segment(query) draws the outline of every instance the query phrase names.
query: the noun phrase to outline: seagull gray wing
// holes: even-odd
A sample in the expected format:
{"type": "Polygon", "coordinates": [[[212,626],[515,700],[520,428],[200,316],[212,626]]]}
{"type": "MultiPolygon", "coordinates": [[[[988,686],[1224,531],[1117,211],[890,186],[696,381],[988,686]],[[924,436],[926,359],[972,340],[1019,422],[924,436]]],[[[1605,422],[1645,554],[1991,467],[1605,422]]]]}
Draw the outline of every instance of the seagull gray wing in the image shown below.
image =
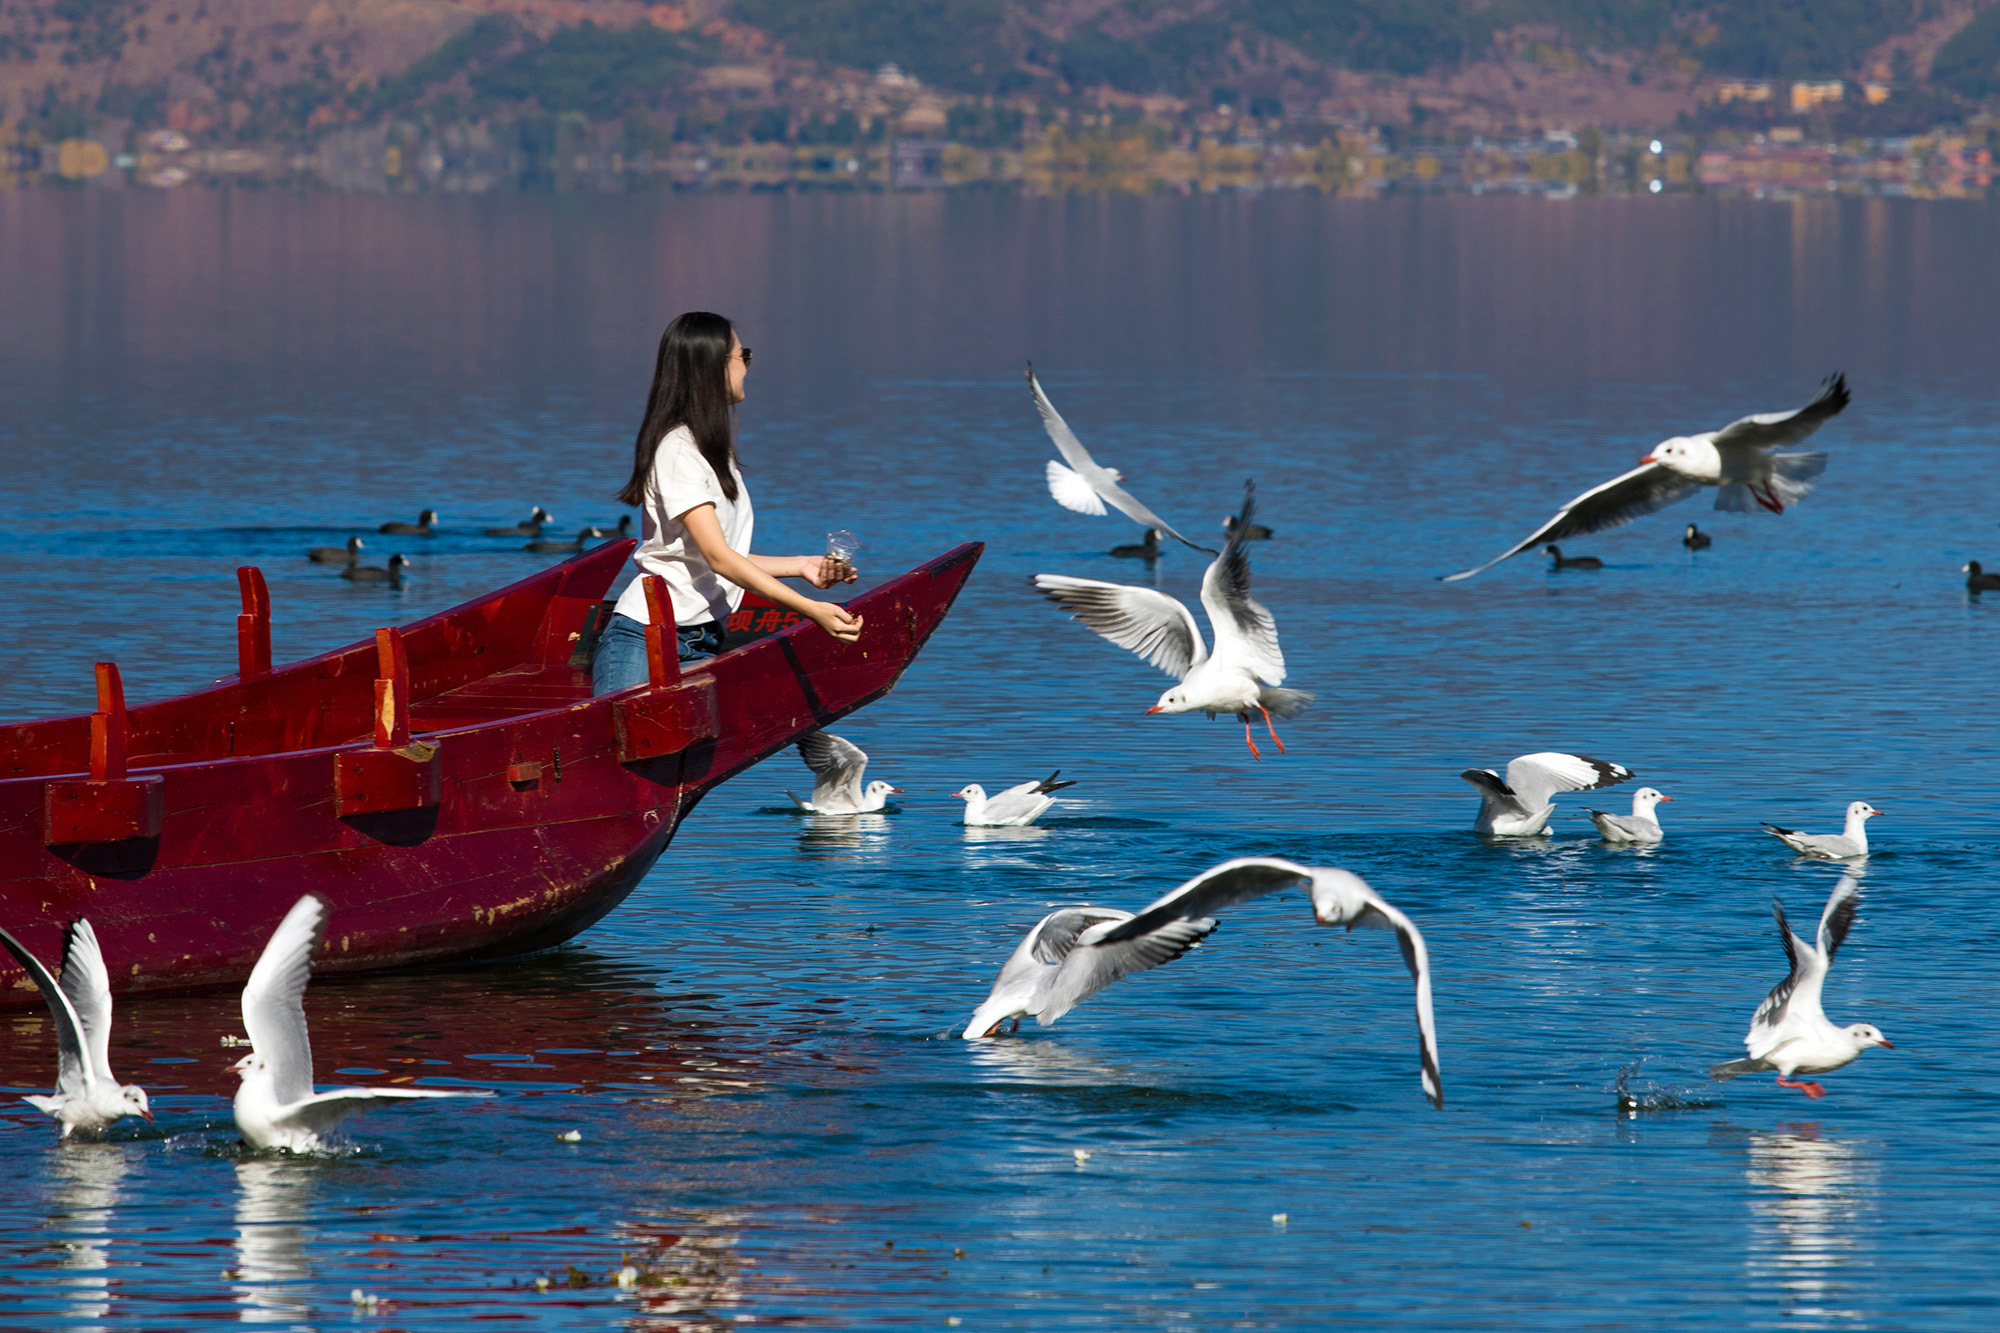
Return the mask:
{"type": "Polygon", "coordinates": [[[869,757],[854,743],[830,733],[816,730],[806,733],[797,744],[799,755],[816,778],[812,803],[823,809],[843,803],[858,807],[862,798],[862,780],[869,757]]]}
{"type": "Polygon", "coordinates": [[[1099,942],[1113,944],[1141,937],[1156,931],[1169,921],[1208,918],[1216,913],[1266,895],[1310,883],[1311,870],[1281,858],[1253,857],[1230,860],[1201,873],[1147,906],[1129,920],[1108,930],[1099,942]]]}
{"type": "Polygon", "coordinates": [[[283,1107],[278,1119],[286,1126],[309,1129],[317,1135],[335,1130],[347,1117],[367,1111],[384,1102],[447,1098],[490,1097],[497,1095],[490,1090],[476,1089],[455,1090],[399,1088],[369,1088],[349,1087],[310,1095],[283,1107]]]}
{"type": "MultiPolygon", "coordinates": [[[[1115,472],[1096,463],[1050,401],[1028,363],[1027,376],[1044,428],[1077,481],[1136,522],[1172,537],[1207,555],[1215,552],[1192,542],[1123,488],[1115,472]]],[[[1093,509],[1084,507],[1075,483],[1060,477],[1052,465],[1048,473],[1052,496],[1065,507],[1078,512],[1103,514],[1102,503],[1093,509]]]]}
{"type": "Polygon", "coordinates": [[[1540,807],[1531,807],[1500,777],[1486,770],[1478,769],[1466,769],[1460,774],[1461,778],[1477,788],[1485,799],[1517,815],[1525,817],[1534,814],[1540,807]]]}
{"type": "Polygon", "coordinates": [[[7,931],[0,929],[0,941],[35,982],[49,1008],[57,1037],[58,1053],[57,1095],[85,1099],[91,1092],[96,1078],[90,1066],[82,1022],[70,1000],[41,962],[7,931]]]}
{"type": "Polygon", "coordinates": [[[1634,775],[1629,769],[1585,756],[1553,752],[1541,752],[1514,758],[1506,767],[1506,785],[1531,812],[1549,804],[1553,793],[1597,789],[1628,780],[1634,775]]]}
{"type": "Polygon", "coordinates": [[[1175,678],[1184,679],[1193,666],[1206,659],[1208,652],[1191,611],[1179,600],[1158,590],[1051,574],[1038,574],[1032,579],[1035,587],[1094,631],[1175,678]]]}
{"type": "Polygon", "coordinates": [[[1701,486],[1660,463],[1646,463],[1575,497],[1532,534],[1497,557],[1470,569],[1440,579],[1448,583],[1469,578],[1515,555],[1539,545],[1621,526],[1688,497],[1701,486]]]}
{"type": "Polygon", "coordinates": [[[1414,1004],[1420,1040],[1420,1081],[1425,1094],[1436,1108],[1442,1109],[1443,1101],[1427,947],[1421,932],[1408,917],[1363,883],[1366,904],[1362,917],[1349,923],[1350,930],[1356,925],[1370,925],[1394,930],[1402,956],[1416,988],[1414,1004]]]}
{"type": "Polygon", "coordinates": [[[1829,969],[1838,951],[1852,927],[1858,913],[1859,885],[1851,875],[1843,875],[1824,908],[1819,928],[1817,943],[1829,969]]]}
{"type": "Polygon", "coordinates": [[[254,1053],[261,1057],[272,1078],[273,1094],[282,1107],[314,1096],[312,1058],[302,999],[326,924],[327,904],[317,896],[309,894],[293,905],[271,936],[244,989],[242,997],[242,1018],[254,1053]]]}
{"type": "MultiPolygon", "coordinates": [[[[996,823],[1030,815],[1040,807],[1048,790],[1043,783],[1031,782],[1010,787],[988,798],[984,815],[987,820],[996,823]]],[[[1074,784],[1057,784],[1058,787],[1074,784]]]]}
{"type": "MultiPolygon", "coordinates": [[[[1749,1043],[1760,1033],[1775,1029],[1789,1016],[1794,998],[1802,998],[1802,987],[1817,1004],[1819,984],[1825,973],[1825,962],[1812,946],[1792,932],[1782,902],[1774,897],[1772,904],[1773,913],[1790,966],[1788,976],[1772,988],[1753,1015],[1749,1043]]],[[[1760,1056],[1764,1053],[1752,1045],[1751,1054],[1760,1056]]]]}
{"type": "Polygon", "coordinates": [[[1384,899],[1357,874],[1334,867],[1309,868],[1314,916],[1323,925],[1367,926],[1392,930],[1396,935],[1402,956],[1415,984],[1415,1006],[1420,1038],[1420,1078],[1425,1094],[1436,1107],[1442,1108],[1442,1091],[1434,1021],[1428,953],[1422,933],[1406,915],[1384,899]]]}
{"type": "Polygon", "coordinates": [[[1090,906],[1057,909],[1044,917],[1031,934],[1028,953],[1039,963],[1052,966],[1061,963],[1075,947],[1082,934],[1093,926],[1129,920],[1132,915],[1121,910],[1090,906]]]}
{"type": "Polygon", "coordinates": [[[1238,658],[1261,680],[1272,686],[1281,685],[1287,673],[1272,613],[1250,596],[1250,567],[1246,535],[1254,509],[1254,484],[1246,482],[1243,507],[1221,554],[1208,568],[1202,581],[1201,600],[1213,628],[1217,655],[1238,658]]]}
{"type": "Polygon", "coordinates": [[[1116,926],[1099,925],[1088,929],[1062,959],[1036,1020],[1042,1026],[1049,1026],[1076,1005],[1123,977],[1160,966],[1179,957],[1217,928],[1213,919],[1187,920],[1178,918],[1166,921],[1146,934],[1124,937],[1110,943],[1102,942],[1106,930],[1121,930],[1129,921],[1116,926]]]}
{"type": "Polygon", "coordinates": [[[1715,433],[1710,442],[1718,449],[1756,449],[1762,451],[1798,443],[1809,437],[1827,420],[1841,412],[1851,399],[1843,374],[1837,372],[1825,379],[1816,397],[1803,407],[1785,412],[1755,414],[1741,418],[1715,433]]]}
{"type": "Polygon", "coordinates": [[[116,1081],[109,1067],[108,1053],[113,1007],[109,975],[94,930],[86,919],[79,918],[68,930],[59,986],[79,1019],[90,1070],[96,1078],[115,1085],[116,1081]]]}

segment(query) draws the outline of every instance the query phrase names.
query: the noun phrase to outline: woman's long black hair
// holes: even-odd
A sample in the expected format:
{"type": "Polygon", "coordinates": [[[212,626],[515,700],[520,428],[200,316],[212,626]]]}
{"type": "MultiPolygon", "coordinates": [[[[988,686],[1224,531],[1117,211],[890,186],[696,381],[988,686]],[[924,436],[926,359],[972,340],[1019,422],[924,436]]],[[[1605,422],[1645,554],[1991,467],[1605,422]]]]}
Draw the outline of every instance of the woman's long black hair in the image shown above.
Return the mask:
{"type": "Polygon", "coordinates": [[[733,327],[728,319],[710,312],[694,311],[681,314],[668,325],[659,343],[655,372],[644,415],[635,440],[633,473],[618,497],[625,505],[642,506],[660,442],[666,434],[682,424],[688,427],[701,454],[710,465],[725,496],[734,503],[739,493],[731,467],[735,460],[732,405],[728,388],[727,367],[733,341],[733,327]]]}

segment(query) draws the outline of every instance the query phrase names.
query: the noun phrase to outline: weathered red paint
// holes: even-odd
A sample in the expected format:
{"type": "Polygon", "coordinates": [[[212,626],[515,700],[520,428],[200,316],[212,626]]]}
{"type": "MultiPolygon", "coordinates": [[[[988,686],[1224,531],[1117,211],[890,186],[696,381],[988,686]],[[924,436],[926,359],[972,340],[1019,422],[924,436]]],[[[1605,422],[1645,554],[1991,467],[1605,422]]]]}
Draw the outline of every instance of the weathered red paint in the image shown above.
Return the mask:
{"type": "MultiPolygon", "coordinates": [[[[92,920],[119,992],[239,985],[280,916],[305,891],[324,895],[334,912],[319,972],[352,972],[533,951],[572,937],[616,906],[639,881],[703,794],[747,766],[886,693],[949,609],[983,548],[969,543],[851,601],[868,626],[860,644],[843,644],[806,622],[732,650],[683,674],[664,638],[648,684],[592,698],[587,669],[570,662],[585,615],[603,596],[635,543],[613,542],[486,597],[357,644],[272,670],[268,664],[269,603],[261,578],[244,577],[238,660],[251,673],[196,693],[126,710],[115,669],[101,672],[98,713],[0,727],[0,921],[45,959],[59,957],[62,926],[79,915],[92,920]]],[[[0,1007],[41,1003],[13,960],[0,967],[0,1007]]]]}

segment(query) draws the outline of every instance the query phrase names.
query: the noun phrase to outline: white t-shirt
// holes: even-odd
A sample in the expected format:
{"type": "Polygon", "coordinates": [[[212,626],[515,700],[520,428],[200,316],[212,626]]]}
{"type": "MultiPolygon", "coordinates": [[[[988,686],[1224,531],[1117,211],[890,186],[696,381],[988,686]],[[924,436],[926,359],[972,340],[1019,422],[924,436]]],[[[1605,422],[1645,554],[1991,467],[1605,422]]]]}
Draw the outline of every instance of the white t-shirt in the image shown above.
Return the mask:
{"type": "MultiPolygon", "coordinates": [[[[670,594],[676,625],[689,626],[711,621],[725,622],[744,597],[744,589],[713,573],[680,518],[701,504],[713,504],[724,539],[733,551],[748,555],[753,532],[754,510],[739,470],[731,463],[738,499],[727,499],[711,466],[702,455],[689,428],[683,424],[663,436],[646,486],[642,517],[642,539],[632,558],[640,575],[662,575],[670,594]]],[[[645,624],[649,619],[642,578],[635,578],[620,597],[615,612],[645,624]]]]}

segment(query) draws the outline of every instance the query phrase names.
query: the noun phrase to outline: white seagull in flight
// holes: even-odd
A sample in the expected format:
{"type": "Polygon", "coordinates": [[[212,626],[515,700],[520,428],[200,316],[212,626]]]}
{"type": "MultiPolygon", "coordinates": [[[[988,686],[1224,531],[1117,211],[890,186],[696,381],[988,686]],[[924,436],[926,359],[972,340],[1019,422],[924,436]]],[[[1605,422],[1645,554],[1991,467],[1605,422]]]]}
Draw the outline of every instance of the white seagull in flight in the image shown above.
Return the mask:
{"type": "Polygon", "coordinates": [[[1065,462],[1048,461],[1045,469],[1051,496],[1065,508],[1087,515],[1104,516],[1107,503],[1142,525],[1180,541],[1198,551],[1213,556],[1216,552],[1190,541],[1122,487],[1122,473],[1097,464],[1049,400],[1028,363],[1027,378],[1046,431],[1065,462]]]}
{"type": "Polygon", "coordinates": [[[1852,876],[1843,876],[1823,910],[1815,946],[1791,933],[1782,903],[1774,898],[1773,911],[1791,967],[1790,975],[1773,989],[1756,1010],[1744,1042],[1750,1057],[1711,1066],[1710,1077],[1722,1081],[1747,1073],[1776,1070],[1778,1086],[1797,1089],[1815,1100],[1826,1090],[1815,1081],[1792,1082],[1794,1073],[1824,1074],[1853,1062],[1865,1048],[1896,1049],[1877,1028],[1864,1022],[1836,1028],[1822,1010],[1823,986],[1835,955],[1854,922],[1858,906],[1858,888],[1852,876]]]}
{"type": "Polygon", "coordinates": [[[325,927],[328,908],[323,900],[309,893],[290,909],[270,938],[242,993],[242,1018],[253,1051],[232,1066],[242,1080],[232,1108],[237,1126],[250,1148],[312,1152],[326,1146],[322,1136],[333,1132],[345,1118],[387,1101],[492,1096],[490,1091],[347,1087],[316,1094],[303,996],[325,927]]]}
{"type": "Polygon", "coordinates": [[[94,930],[87,920],[77,919],[66,932],[60,983],[12,934],[0,929],[0,941],[33,978],[50,1010],[57,1038],[58,1066],[56,1090],[52,1096],[27,1096],[22,1099],[60,1122],[64,1140],[76,1130],[101,1131],[127,1115],[138,1115],[152,1121],[147,1095],[138,1085],[119,1085],[109,1066],[108,1053],[112,1008],[109,976],[94,930]]]}
{"type": "Polygon", "coordinates": [[[1309,867],[1278,858],[1235,858],[1200,874],[1136,914],[1090,905],[1060,909],[1038,921],[1005,963],[987,1000],[977,1009],[961,1035],[968,1040],[990,1035],[1006,1020],[1032,1014],[1041,1026],[1050,1026],[1073,1007],[1119,979],[1175,960],[1217,928],[1212,914],[1268,894],[1302,886],[1309,892],[1316,921],[1323,926],[1374,926],[1393,930],[1415,985],[1415,1006],[1419,1031],[1420,1079],[1425,1095],[1441,1109],[1442,1099],[1427,950],[1422,934],[1412,922],[1352,872],[1328,867],[1309,867]]]}
{"type": "Polygon", "coordinates": [[[1315,697],[1309,692],[1278,688],[1287,671],[1270,611],[1250,597],[1250,570],[1246,541],[1254,506],[1254,484],[1246,483],[1242,513],[1222,552],[1204,574],[1200,597],[1216,640],[1211,654],[1189,609],[1180,600],[1155,589],[1052,574],[1036,574],[1033,585],[1088,627],[1179,680],[1146,713],[1234,714],[1244,724],[1246,742],[1254,756],[1262,758],[1249,729],[1252,713],[1260,713],[1281,753],[1285,749],[1271,724],[1272,717],[1290,718],[1303,711],[1315,697]]]}
{"type": "Polygon", "coordinates": [[[1633,775],[1630,769],[1588,757],[1554,752],[1541,752],[1517,757],[1508,763],[1504,781],[1490,769],[1467,769],[1459,775],[1481,792],[1482,802],[1474,827],[1479,833],[1497,836],[1535,836],[1544,834],[1555,808],[1550,797],[1559,792],[1599,789],[1629,780],[1633,775]]]}
{"type": "Polygon", "coordinates": [[[1703,486],[1717,487],[1716,510],[1750,512],[1756,505],[1776,514],[1805,497],[1826,466],[1825,453],[1772,453],[1773,449],[1802,442],[1851,401],[1842,373],[1828,377],[1815,399],[1799,410],[1746,416],[1717,431],[1665,440],[1640,460],[1640,466],[1577,496],[1532,534],[1489,562],[1442,578],[1446,582],[1464,580],[1527,549],[1620,526],[1686,498],[1703,486]]]}

